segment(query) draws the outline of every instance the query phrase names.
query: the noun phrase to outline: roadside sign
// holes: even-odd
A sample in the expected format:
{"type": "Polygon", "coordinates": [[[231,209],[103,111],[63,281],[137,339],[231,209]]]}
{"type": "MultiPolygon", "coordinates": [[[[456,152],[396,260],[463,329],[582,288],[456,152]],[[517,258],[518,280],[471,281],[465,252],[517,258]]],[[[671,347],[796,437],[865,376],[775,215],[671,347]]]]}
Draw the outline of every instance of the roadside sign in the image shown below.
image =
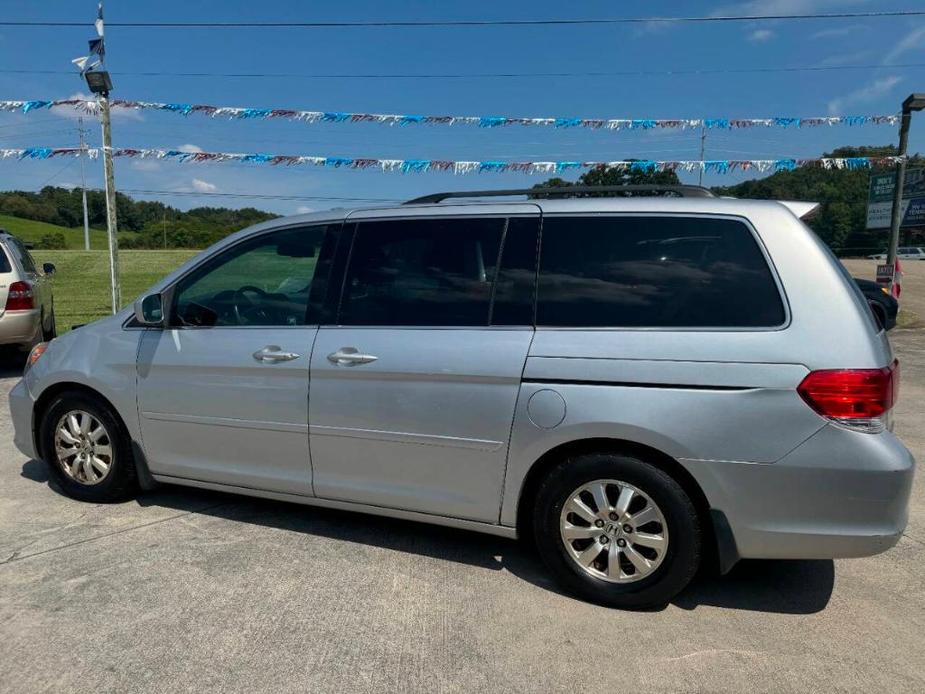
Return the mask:
{"type": "MultiPolygon", "coordinates": [[[[893,195],[895,187],[896,173],[892,172],[883,174],[871,174],[870,179],[866,229],[886,229],[890,227],[893,195]]],[[[925,169],[907,169],[903,193],[901,227],[925,226],[925,169]]]]}
{"type": "Polygon", "coordinates": [[[894,276],[893,271],[894,267],[890,264],[878,264],[877,267],[876,280],[878,284],[887,285],[891,284],[894,276]]]}

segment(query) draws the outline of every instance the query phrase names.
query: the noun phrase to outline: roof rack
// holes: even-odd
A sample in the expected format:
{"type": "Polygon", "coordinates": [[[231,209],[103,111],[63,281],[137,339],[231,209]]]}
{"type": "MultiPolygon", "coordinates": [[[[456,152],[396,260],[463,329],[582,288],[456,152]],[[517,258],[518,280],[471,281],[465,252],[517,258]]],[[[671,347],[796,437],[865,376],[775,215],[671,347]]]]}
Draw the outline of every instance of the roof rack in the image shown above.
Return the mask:
{"type": "Polygon", "coordinates": [[[481,197],[497,197],[523,195],[538,197],[564,197],[585,196],[592,194],[610,193],[614,196],[645,194],[672,194],[679,197],[698,198],[716,197],[709,189],[700,186],[688,185],[623,185],[619,186],[564,186],[518,189],[475,191],[460,191],[437,193],[423,196],[406,201],[404,205],[438,203],[447,199],[481,197]]]}

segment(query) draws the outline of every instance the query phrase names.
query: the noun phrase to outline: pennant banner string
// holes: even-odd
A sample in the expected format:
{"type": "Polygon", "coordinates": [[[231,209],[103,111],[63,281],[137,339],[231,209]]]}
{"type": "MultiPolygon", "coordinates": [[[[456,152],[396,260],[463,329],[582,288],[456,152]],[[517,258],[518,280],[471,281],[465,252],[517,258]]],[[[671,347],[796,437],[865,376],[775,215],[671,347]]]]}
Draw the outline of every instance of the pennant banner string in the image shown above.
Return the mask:
{"type": "MultiPolygon", "coordinates": [[[[111,100],[110,105],[113,109],[162,111],[187,116],[193,114],[240,120],[265,120],[278,119],[317,123],[375,123],[404,126],[417,124],[432,125],[473,125],[486,128],[514,125],[616,130],[686,129],[693,128],[722,129],[726,130],[759,127],[806,127],[848,125],[898,125],[899,115],[864,115],[809,117],[669,119],[602,119],[488,116],[440,116],[311,111],[275,108],[243,108],[184,103],[168,103],[122,100],[111,100]]],[[[79,99],[54,100],[0,101],[0,110],[27,113],[37,110],[69,107],[88,114],[97,114],[99,107],[96,101],[79,99]]],[[[91,41],[91,53],[102,55],[102,46],[97,52],[91,41]]]]}
{"type": "MultiPolygon", "coordinates": [[[[816,167],[832,170],[852,170],[894,166],[904,158],[895,156],[875,157],[788,159],[714,160],[631,160],[607,161],[534,161],[512,162],[497,160],[467,161],[416,159],[351,158],[327,156],[284,155],[260,153],[193,152],[159,149],[113,148],[113,157],[144,158],[176,161],[181,163],[236,162],[291,166],[309,166],[407,173],[446,172],[457,174],[515,172],[527,174],[562,173],[571,170],[586,170],[604,167],[632,172],[676,171],[725,174],[736,171],[777,172],[794,170],[803,167],[816,167]]],[[[100,148],[64,148],[32,147],[17,149],[0,149],[0,159],[29,160],[85,155],[92,159],[99,158],[100,148]]]]}

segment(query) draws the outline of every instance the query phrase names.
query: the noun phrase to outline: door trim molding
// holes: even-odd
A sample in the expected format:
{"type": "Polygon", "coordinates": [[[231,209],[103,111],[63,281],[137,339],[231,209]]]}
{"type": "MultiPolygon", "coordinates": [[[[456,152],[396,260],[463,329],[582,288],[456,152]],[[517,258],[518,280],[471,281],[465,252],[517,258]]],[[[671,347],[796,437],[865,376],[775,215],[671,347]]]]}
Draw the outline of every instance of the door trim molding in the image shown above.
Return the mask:
{"type": "Polygon", "coordinates": [[[310,436],[327,436],[386,441],[390,442],[481,450],[493,452],[499,450],[505,442],[460,437],[376,430],[356,428],[319,425],[310,425],[309,430],[310,436]]]}
{"type": "Polygon", "coordinates": [[[307,433],[309,428],[307,424],[240,419],[223,417],[142,411],[142,417],[149,420],[163,421],[240,428],[297,433],[307,433]]]}

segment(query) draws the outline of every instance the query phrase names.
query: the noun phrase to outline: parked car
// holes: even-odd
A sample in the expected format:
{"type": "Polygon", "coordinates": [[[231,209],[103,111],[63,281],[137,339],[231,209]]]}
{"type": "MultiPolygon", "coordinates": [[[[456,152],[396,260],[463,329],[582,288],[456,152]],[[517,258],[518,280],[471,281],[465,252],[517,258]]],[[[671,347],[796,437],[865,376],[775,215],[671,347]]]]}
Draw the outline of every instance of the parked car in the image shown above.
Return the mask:
{"type": "Polygon", "coordinates": [[[0,345],[16,345],[28,350],[40,341],[55,338],[55,319],[52,287],[49,280],[56,270],[52,263],[44,263],[42,270],[38,269],[25,244],[7,231],[0,229],[0,345]]]}
{"type": "Polygon", "coordinates": [[[163,482],[409,519],[534,541],[553,576],[567,589],[598,603],[633,608],[664,604],[685,587],[708,556],[725,572],[740,558],[799,559],[867,556],[895,545],[906,523],[914,459],[891,430],[899,370],[885,334],[871,319],[867,302],[840,263],[800,220],[814,204],[719,199],[696,187],[655,188],[652,196],[511,201],[484,193],[427,196],[399,206],[318,213],[265,222],[231,235],[160,281],[126,310],[36,347],[10,399],[16,445],[25,455],[44,459],[64,493],[93,503],[121,499],[163,482]]]}
{"type": "MultiPolygon", "coordinates": [[[[925,249],[918,247],[899,247],[897,250],[897,258],[904,260],[925,260],[925,249]]],[[[887,260],[887,252],[885,251],[877,254],[869,255],[868,258],[882,260],[887,260]]]]}
{"type": "Polygon", "coordinates": [[[853,278],[864,296],[879,326],[886,330],[890,330],[895,327],[898,311],[898,300],[891,295],[888,288],[874,281],[857,278],[853,278]]]}

